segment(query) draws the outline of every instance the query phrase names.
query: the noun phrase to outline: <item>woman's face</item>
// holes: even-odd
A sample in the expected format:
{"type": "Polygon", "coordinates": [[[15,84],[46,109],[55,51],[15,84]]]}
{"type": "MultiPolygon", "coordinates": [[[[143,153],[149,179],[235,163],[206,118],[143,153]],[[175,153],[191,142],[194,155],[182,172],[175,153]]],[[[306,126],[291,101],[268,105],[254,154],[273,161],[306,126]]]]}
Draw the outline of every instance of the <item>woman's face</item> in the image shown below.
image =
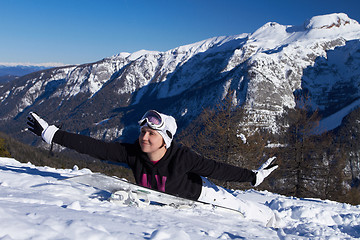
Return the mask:
{"type": "Polygon", "coordinates": [[[139,137],[139,141],[142,151],[149,154],[154,153],[159,150],[165,147],[164,141],[161,135],[157,131],[145,126],[141,128],[139,137]]]}

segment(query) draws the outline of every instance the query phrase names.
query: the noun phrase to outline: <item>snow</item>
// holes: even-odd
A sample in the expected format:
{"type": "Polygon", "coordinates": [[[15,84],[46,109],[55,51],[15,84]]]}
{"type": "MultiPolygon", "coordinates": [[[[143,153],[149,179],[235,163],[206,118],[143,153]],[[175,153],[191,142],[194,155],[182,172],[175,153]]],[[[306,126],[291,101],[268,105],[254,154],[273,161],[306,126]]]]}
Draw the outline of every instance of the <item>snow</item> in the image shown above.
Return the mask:
{"type": "Polygon", "coordinates": [[[319,125],[317,131],[315,132],[319,133],[323,133],[323,132],[332,130],[341,125],[343,118],[355,109],[359,107],[360,105],[360,100],[357,100],[343,108],[337,112],[319,121],[319,125]]]}
{"type": "Polygon", "coordinates": [[[109,121],[111,118],[106,118],[108,119],[104,119],[94,124],[97,125],[101,125],[109,121]]]}
{"type": "Polygon", "coordinates": [[[133,61],[143,56],[148,54],[150,55],[154,55],[160,53],[157,51],[152,51],[144,50],[140,50],[138,51],[133,53],[128,56],[128,59],[131,61],[133,61]]]}
{"type": "Polygon", "coordinates": [[[287,45],[298,44],[305,46],[310,43],[312,43],[316,40],[325,39],[330,39],[343,38],[347,40],[358,39],[360,36],[360,24],[355,20],[350,19],[346,14],[342,13],[336,14],[321,15],[313,17],[305,22],[303,27],[301,26],[283,25],[273,22],[267,23],[250,35],[250,43],[257,46],[261,49],[277,49],[287,45]]]}
{"type": "Polygon", "coordinates": [[[356,21],[349,18],[346,14],[342,13],[333,13],[335,14],[330,14],[319,16],[315,16],[313,17],[304,24],[306,29],[322,29],[326,28],[328,29],[334,27],[339,27],[344,26],[348,24],[352,24],[357,23],[356,21]]]}
{"type": "Polygon", "coordinates": [[[233,195],[240,199],[255,202],[269,207],[276,214],[279,228],[268,228],[258,222],[240,218],[237,214],[214,211],[206,209],[174,209],[170,207],[160,207],[150,206],[142,208],[122,206],[106,200],[108,193],[91,187],[68,181],[66,177],[92,173],[87,169],[80,169],[76,166],[72,169],[56,169],[49,167],[34,166],[30,163],[22,163],[10,158],[0,158],[0,239],[235,239],[239,238],[244,239],[353,239],[360,238],[360,207],[326,200],[314,199],[301,199],[284,196],[265,191],[250,190],[246,191],[234,190],[233,195]]]}
{"type": "Polygon", "coordinates": [[[8,95],[9,97],[10,91],[6,91],[4,95],[0,97],[0,103],[7,99],[8,95]]]}

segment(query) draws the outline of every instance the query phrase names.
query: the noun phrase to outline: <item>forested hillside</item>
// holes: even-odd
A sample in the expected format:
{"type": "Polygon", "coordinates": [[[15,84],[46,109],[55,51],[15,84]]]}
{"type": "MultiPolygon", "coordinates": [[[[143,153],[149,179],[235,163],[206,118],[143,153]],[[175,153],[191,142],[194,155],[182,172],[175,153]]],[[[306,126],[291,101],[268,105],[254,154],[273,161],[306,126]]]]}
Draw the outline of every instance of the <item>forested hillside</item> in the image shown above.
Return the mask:
{"type": "MultiPolygon", "coordinates": [[[[243,109],[231,107],[232,98],[229,96],[214,108],[205,109],[198,119],[178,136],[183,144],[191,147],[208,158],[252,169],[259,167],[264,160],[272,156],[277,156],[277,162],[280,166],[260,188],[289,196],[328,199],[355,204],[360,204],[359,172],[360,168],[359,156],[360,150],[360,108],[354,111],[344,119],[342,126],[330,132],[320,133],[318,126],[320,117],[317,111],[310,111],[305,101],[296,108],[288,110],[281,120],[286,122],[286,129],[280,134],[274,134],[261,128],[252,128],[246,124],[246,116],[243,109]]],[[[250,184],[216,182],[230,188],[238,189],[251,188],[250,184]]]]}

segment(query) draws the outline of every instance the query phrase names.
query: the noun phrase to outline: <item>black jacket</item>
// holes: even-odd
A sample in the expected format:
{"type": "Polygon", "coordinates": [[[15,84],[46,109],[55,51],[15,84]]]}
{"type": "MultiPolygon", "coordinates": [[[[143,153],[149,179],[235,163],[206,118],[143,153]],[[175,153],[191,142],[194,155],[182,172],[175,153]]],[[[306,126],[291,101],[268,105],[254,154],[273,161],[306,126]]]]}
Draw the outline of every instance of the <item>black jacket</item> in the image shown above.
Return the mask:
{"type": "Polygon", "coordinates": [[[188,148],[173,143],[161,160],[155,164],[150,161],[146,154],[142,152],[138,141],[132,144],[113,142],[106,142],[98,140],[85,136],[58,130],[54,136],[53,142],[99,159],[125,163],[132,169],[137,184],[160,190],[175,195],[190,199],[197,200],[200,195],[202,186],[201,176],[214,178],[220,180],[243,182],[254,182],[256,177],[254,172],[250,170],[222,163],[207,159],[195,153],[188,148]]]}

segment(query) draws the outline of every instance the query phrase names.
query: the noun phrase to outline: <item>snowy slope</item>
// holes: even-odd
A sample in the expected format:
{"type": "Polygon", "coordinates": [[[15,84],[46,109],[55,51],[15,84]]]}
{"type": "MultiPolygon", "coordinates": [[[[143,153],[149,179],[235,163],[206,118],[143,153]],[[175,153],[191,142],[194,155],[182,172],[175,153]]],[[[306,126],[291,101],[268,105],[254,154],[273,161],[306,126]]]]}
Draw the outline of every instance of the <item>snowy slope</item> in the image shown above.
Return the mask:
{"type": "Polygon", "coordinates": [[[318,133],[322,133],[333,129],[341,125],[341,123],[345,116],[347,115],[355,109],[359,107],[360,105],[360,100],[356,100],[356,101],[347,106],[339,111],[321,120],[320,119],[319,125],[317,131],[318,133]]]}
{"type": "Polygon", "coordinates": [[[89,169],[56,169],[48,167],[38,167],[29,163],[25,164],[9,158],[0,158],[0,239],[235,239],[239,238],[244,239],[353,239],[360,238],[360,206],[354,206],[335,202],[316,199],[298,199],[279,195],[264,191],[236,191],[232,193],[239,198],[258,202],[268,206],[279,216],[279,229],[267,228],[257,222],[242,219],[231,213],[222,213],[201,209],[188,209],[178,210],[168,207],[159,208],[151,207],[146,208],[124,207],[104,200],[109,194],[105,192],[100,192],[96,189],[64,180],[66,177],[90,173],[89,169]]]}

